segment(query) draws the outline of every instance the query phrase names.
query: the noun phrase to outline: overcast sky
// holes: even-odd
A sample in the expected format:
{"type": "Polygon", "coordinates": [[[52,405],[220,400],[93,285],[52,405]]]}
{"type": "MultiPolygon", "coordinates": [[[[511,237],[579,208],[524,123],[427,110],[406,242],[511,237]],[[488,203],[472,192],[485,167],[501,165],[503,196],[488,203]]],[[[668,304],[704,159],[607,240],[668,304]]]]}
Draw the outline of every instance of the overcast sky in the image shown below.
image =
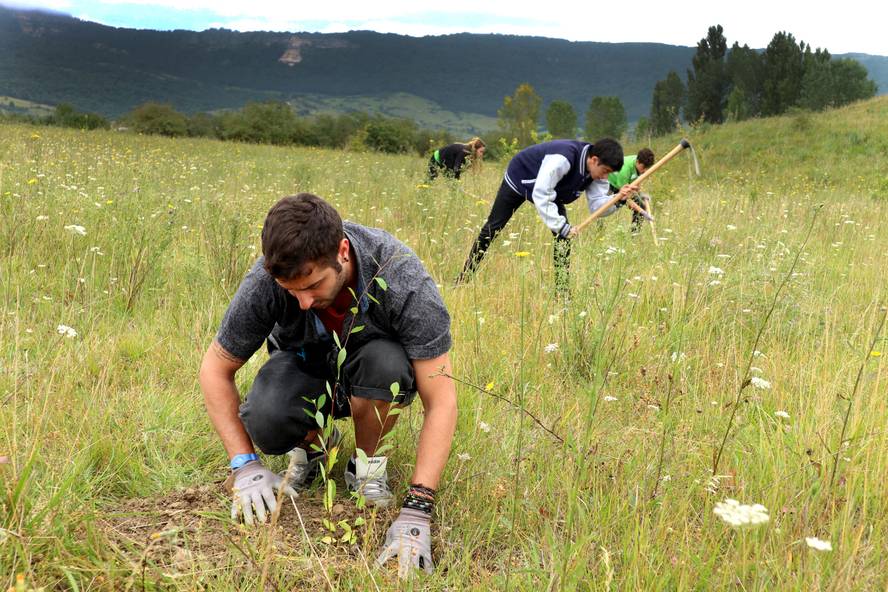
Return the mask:
{"type": "Polygon", "coordinates": [[[215,27],[243,30],[338,32],[361,29],[418,36],[462,32],[531,35],[582,41],[625,42],[657,42],[694,47],[711,25],[722,24],[729,46],[735,41],[756,48],[765,47],[776,32],[786,31],[815,47],[826,47],[832,54],[853,52],[888,55],[888,3],[883,0],[847,0],[836,2],[783,0],[711,1],[681,0],[627,0],[539,2],[508,0],[449,0],[429,3],[418,0],[292,0],[285,2],[255,0],[0,0],[1,5],[52,9],[83,19],[115,26],[135,28],[200,30],[215,27]]]}

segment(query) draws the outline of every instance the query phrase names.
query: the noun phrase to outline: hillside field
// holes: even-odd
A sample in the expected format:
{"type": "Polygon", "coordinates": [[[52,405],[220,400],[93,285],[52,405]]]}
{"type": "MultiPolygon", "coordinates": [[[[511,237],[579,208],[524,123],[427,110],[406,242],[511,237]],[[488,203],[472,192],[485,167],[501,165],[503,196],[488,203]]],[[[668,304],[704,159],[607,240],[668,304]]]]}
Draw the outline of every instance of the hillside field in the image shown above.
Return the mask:
{"type": "MultiPolygon", "coordinates": [[[[558,299],[553,284],[551,235],[526,203],[495,242],[471,284],[452,285],[499,184],[505,163],[488,162],[478,173],[425,185],[425,158],[4,125],[0,130],[0,425],[0,588],[60,590],[236,590],[272,590],[887,590],[888,575],[888,327],[884,326],[888,295],[888,96],[832,111],[685,130],[700,159],[702,177],[694,177],[687,153],[675,159],[651,180],[658,248],[647,225],[633,237],[625,209],[584,231],[573,243],[570,300],[558,299]],[[412,247],[436,279],[451,313],[460,418],[433,522],[435,574],[404,583],[372,563],[394,511],[359,511],[345,492],[342,461],[332,472],[342,493],[328,514],[316,489],[286,504],[275,527],[248,529],[230,522],[226,493],[227,458],[207,418],[197,380],[197,368],[237,284],[259,252],[259,232],[266,212],[281,196],[309,190],[331,201],[346,219],[386,229],[412,247]],[[727,499],[765,506],[769,520],[756,526],[732,527],[713,511],[727,499]],[[322,542],[327,519],[358,524],[355,544],[322,542]],[[831,552],[810,548],[806,536],[831,542],[831,552]]],[[[398,421],[389,466],[393,488],[400,496],[410,475],[422,413],[418,400],[398,421]]],[[[260,351],[237,376],[243,394],[266,356],[260,351]]],[[[658,157],[678,143],[678,134],[654,141],[658,157]]],[[[587,216],[580,200],[569,207],[571,222],[587,216]]],[[[342,421],[346,437],[343,458],[352,451],[351,425],[342,421]]]]}

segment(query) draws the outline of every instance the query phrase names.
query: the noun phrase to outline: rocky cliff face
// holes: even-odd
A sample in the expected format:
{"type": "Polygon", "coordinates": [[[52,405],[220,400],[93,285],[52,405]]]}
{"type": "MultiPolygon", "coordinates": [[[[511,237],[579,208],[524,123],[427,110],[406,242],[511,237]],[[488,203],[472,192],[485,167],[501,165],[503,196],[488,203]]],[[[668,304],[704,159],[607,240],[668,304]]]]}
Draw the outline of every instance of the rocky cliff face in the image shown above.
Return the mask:
{"type": "Polygon", "coordinates": [[[302,38],[296,35],[292,35],[288,41],[288,47],[278,60],[280,62],[286,64],[291,67],[303,61],[303,50],[310,46],[319,49],[332,49],[352,47],[350,43],[341,39],[331,38],[314,40],[309,38],[302,38]]]}

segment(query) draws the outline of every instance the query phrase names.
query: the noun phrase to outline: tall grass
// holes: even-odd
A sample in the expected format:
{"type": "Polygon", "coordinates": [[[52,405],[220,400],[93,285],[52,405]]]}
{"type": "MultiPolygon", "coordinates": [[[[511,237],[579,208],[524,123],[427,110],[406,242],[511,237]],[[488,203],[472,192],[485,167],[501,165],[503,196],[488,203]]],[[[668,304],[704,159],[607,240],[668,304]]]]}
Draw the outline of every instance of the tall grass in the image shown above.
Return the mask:
{"type": "MultiPolygon", "coordinates": [[[[649,234],[629,235],[629,218],[622,212],[584,233],[574,246],[569,303],[556,297],[550,236],[527,204],[516,214],[469,285],[452,286],[499,184],[502,165],[488,162],[481,175],[422,188],[425,162],[411,157],[158,139],[111,133],[5,126],[0,131],[0,423],[0,587],[24,583],[49,589],[255,589],[266,556],[262,538],[228,524],[222,495],[200,511],[225,534],[210,546],[205,531],[172,528],[133,539],[115,533],[115,520],[144,499],[223,480],[228,468],[224,454],[206,418],[196,378],[200,359],[240,278],[258,252],[259,227],[268,208],[282,195],[311,190],[333,202],[347,219],[389,230],[415,250],[437,280],[453,317],[454,375],[459,379],[460,419],[435,518],[436,575],[415,586],[426,589],[883,589],[888,583],[888,497],[888,400],[885,396],[887,338],[878,321],[888,298],[884,276],[888,222],[888,101],[882,98],[810,118],[803,129],[789,116],[691,132],[705,175],[696,180],[678,159],[652,180],[661,246],[655,249],[649,234]],[[767,506],[771,522],[755,530],[734,531],[712,514],[713,505],[728,497],[767,506]],[[834,551],[819,554],[805,545],[806,535],[831,540],[834,551]],[[160,568],[151,553],[162,546],[182,561],[160,568]],[[812,206],[826,203],[802,250],[812,206]],[[507,401],[519,404],[564,441],[554,437],[507,401]],[[771,385],[737,392],[751,375],[771,385]],[[746,358],[772,302],[752,363],[746,358]],[[713,460],[731,423],[714,476],[713,460]],[[77,337],[59,335],[58,325],[73,327],[77,337]],[[83,225],[85,236],[64,228],[83,225]]],[[[367,570],[387,523],[371,518],[356,547],[325,546],[293,521],[292,536],[275,542],[268,585],[275,589],[398,587],[390,572],[367,570]]],[[[389,465],[402,484],[411,473],[419,408],[403,413],[389,465]]],[[[257,354],[237,377],[243,393],[263,361],[257,354]]],[[[653,147],[661,155],[678,140],[670,137],[653,147]]],[[[578,202],[569,210],[573,221],[586,216],[578,202]]]]}

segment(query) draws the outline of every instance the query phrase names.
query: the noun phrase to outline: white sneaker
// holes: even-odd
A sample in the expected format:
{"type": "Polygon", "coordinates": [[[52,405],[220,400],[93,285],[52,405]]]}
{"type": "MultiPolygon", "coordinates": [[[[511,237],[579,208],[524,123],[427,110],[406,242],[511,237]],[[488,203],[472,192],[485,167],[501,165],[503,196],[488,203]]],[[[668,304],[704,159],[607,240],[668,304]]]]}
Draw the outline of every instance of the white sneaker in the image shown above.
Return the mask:
{"type": "Polygon", "coordinates": [[[368,457],[366,462],[357,457],[353,458],[355,469],[353,474],[347,466],[344,474],[346,483],[349,489],[363,495],[367,504],[387,508],[394,498],[387,482],[387,457],[383,456],[377,457],[368,457]]]}
{"type": "MultiPolygon", "coordinates": [[[[301,447],[297,447],[286,453],[289,460],[287,469],[278,474],[292,487],[297,490],[308,488],[319,473],[319,467],[326,455],[323,451],[314,451],[310,453],[301,447]]],[[[338,429],[334,427],[333,432],[326,446],[328,450],[339,445],[342,436],[338,429]]]]}

